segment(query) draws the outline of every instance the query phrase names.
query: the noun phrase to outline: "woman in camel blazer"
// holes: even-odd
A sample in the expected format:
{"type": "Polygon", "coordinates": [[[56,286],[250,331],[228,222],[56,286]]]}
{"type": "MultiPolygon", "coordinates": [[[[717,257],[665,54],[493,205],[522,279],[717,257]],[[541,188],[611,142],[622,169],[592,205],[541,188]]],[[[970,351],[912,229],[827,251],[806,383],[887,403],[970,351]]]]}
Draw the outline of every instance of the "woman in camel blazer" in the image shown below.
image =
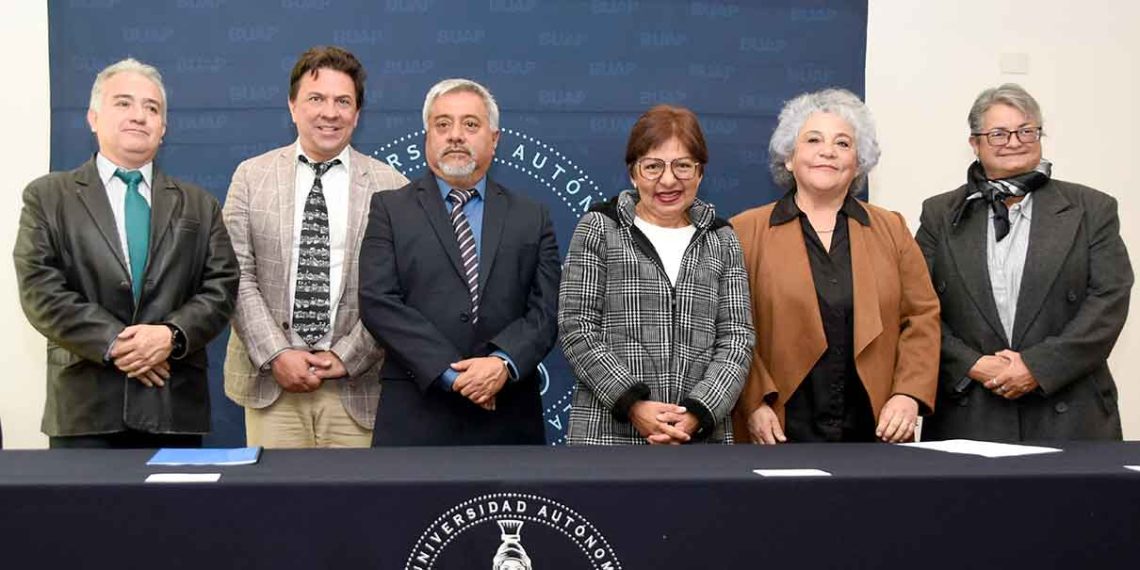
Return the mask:
{"type": "Polygon", "coordinates": [[[907,441],[913,439],[918,413],[931,413],[935,397],[940,344],[939,305],[921,252],[900,215],[855,199],[852,194],[865,183],[867,173],[877,163],[879,152],[869,111],[857,97],[847,91],[831,89],[798,97],[785,106],[770,145],[773,178],[789,192],[777,202],[746,211],[730,220],[742,243],[749,278],[757,339],[747,382],[732,415],[736,442],[775,443],[786,441],[907,441]]]}

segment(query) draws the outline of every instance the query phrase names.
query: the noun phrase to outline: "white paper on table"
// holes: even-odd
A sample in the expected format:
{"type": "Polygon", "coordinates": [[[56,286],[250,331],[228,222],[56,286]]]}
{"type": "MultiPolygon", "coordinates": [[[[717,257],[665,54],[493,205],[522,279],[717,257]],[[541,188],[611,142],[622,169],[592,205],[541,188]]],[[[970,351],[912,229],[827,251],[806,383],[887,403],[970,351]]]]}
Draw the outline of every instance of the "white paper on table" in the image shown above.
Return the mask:
{"type": "Polygon", "coordinates": [[[154,473],[147,476],[145,483],[212,483],[220,480],[221,473],[154,473]]]}
{"type": "Polygon", "coordinates": [[[1140,472],[1140,465],[1125,465],[1124,467],[1127,469],[1135,471],[1140,472]]]}
{"type": "Polygon", "coordinates": [[[758,475],[765,477],[812,477],[831,476],[831,473],[818,469],[808,468],[806,469],[754,469],[753,472],[758,475]]]}
{"type": "Polygon", "coordinates": [[[899,444],[903,446],[954,453],[976,455],[991,458],[1010,457],[1059,452],[1063,450],[1056,448],[1003,443],[962,439],[953,440],[899,444]]]}

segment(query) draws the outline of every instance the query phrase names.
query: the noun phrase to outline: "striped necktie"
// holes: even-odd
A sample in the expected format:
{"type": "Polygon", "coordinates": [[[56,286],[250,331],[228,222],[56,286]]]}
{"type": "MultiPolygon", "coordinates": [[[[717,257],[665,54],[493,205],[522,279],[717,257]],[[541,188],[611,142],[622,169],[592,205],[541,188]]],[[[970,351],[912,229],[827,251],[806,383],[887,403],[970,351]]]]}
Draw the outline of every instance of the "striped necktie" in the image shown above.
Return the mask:
{"type": "Polygon", "coordinates": [[[151,208],[138,189],[143,179],[142,173],[137,170],[125,171],[117,168],[114,175],[126,184],[126,192],[124,200],[124,222],[127,241],[128,256],[131,273],[132,292],[136,301],[140,298],[148,255],[149,245],[151,208]]]}
{"type": "Polygon", "coordinates": [[[448,201],[451,205],[450,214],[450,219],[457,237],[461,262],[464,270],[464,275],[470,295],[472,311],[472,325],[478,322],[479,295],[478,286],[478,260],[475,239],[466,215],[462,209],[465,204],[479,193],[474,189],[469,190],[453,189],[448,193],[448,201]]]}
{"type": "Polygon", "coordinates": [[[338,159],[326,162],[311,163],[304,155],[299,155],[299,160],[313,169],[315,178],[304,205],[298,257],[292,320],[292,328],[311,348],[326,335],[330,327],[331,302],[330,297],[330,232],[327,207],[323,191],[322,176],[332,167],[342,162],[338,159]]]}

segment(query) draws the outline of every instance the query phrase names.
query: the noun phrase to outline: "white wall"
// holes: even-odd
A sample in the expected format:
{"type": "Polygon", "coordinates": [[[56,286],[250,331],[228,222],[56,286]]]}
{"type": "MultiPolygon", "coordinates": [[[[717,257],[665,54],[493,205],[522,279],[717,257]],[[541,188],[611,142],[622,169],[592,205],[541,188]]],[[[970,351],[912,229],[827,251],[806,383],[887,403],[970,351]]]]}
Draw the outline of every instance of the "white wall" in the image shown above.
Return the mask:
{"type": "MultiPolygon", "coordinates": [[[[1120,201],[1123,234],[1140,266],[1140,194],[1133,191],[1140,165],[1140,78],[1131,57],[1140,52],[1140,3],[1105,0],[870,0],[868,39],[867,98],[876,116],[884,156],[872,179],[875,202],[903,212],[915,229],[922,198],[960,185],[971,157],[966,140],[965,115],[979,90],[1006,81],[1020,82],[1039,99],[1046,118],[1045,156],[1053,160],[1055,177],[1084,183],[1113,194],[1120,201]],[[1003,75],[998,64],[1001,54],[1026,54],[1029,74],[1003,75]]],[[[10,126],[0,142],[0,155],[7,157],[8,197],[0,214],[0,257],[7,256],[13,245],[23,185],[49,170],[49,88],[46,2],[6,2],[0,5],[0,46],[23,64],[9,71],[6,88],[0,91],[0,107],[6,111],[10,126]]],[[[44,447],[46,440],[38,431],[44,396],[44,341],[26,322],[19,307],[11,262],[0,262],[0,320],[9,330],[0,346],[0,410],[6,448],[44,447]]],[[[1134,377],[1140,368],[1140,319],[1133,313],[1111,360],[1121,394],[1126,439],[1140,439],[1140,385],[1134,377]]]]}
{"type": "MultiPolygon", "coordinates": [[[[964,182],[966,168],[973,158],[967,142],[966,114],[980,90],[1009,81],[1020,83],[1038,99],[1044,115],[1044,156],[1053,161],[1054,177],[1082,183],[1114,195],[1119,202],[1123,234],[1131,252],[1134,266],[1140,268],[1140,192],[1140,157],[1140,73],[1135,58],[1140,52],[1140,3],[1101,0],[870,0],[866,86],[867,100],[875,115],[883,157],[871,180],[872,201],[903,213],[915,230],[923,198],[952,189],[964,182]],[[1002,74],[1000,62],[1003,54],[1022,54],[1028,58],[1028,74],[1002,74]]],[[[1121,411],[1126,439],[1140,439],[1140,320],[1134,299],[1129,321],[1109,361],[1121,393],[1121,411]]]]}
{"type": "Polygon", "coordinates": [[[3,424],[4,448],[46,447],[47,439],[39,433],[45,390],[45,341],[27,322],[20,307],[11,256],[20,212],[22,190],[29,181],[48,172],[49,164],[50,115],[47,2],[5,2],[0,5],[0,48],[14,62],[5,73],[4,88],[0,90],[0,109],[4,109],[6,129],[0,140],[0,156],[6,157],[4,163],[7,197],[0,206],[0,324],[6,332],[0,338],[0,420],[3,424]]]}

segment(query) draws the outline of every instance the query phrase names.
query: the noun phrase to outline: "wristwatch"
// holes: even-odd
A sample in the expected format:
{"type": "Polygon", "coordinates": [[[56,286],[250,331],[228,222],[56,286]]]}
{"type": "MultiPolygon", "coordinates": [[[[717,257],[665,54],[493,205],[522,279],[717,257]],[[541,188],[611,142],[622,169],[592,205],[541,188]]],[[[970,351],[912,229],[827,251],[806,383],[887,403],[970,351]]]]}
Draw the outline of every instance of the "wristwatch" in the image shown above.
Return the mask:
{"type": "Polygon", "coordinates": [[[186,350],[186,338],[182,331],[176,326],[170,323],[163,323],[171,330],[172,336],[172,350],[171,355],[175,358],[180,358],[186,350]]]}

